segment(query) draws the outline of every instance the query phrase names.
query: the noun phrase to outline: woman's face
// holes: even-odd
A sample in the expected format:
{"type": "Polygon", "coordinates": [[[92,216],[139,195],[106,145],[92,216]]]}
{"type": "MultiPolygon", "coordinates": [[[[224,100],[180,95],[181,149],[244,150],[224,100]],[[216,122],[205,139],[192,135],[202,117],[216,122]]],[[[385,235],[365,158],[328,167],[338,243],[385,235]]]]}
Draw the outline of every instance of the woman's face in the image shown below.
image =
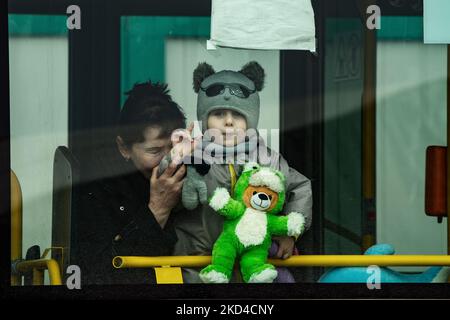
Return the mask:
{"type": "Polygon", "coordinates": [[[143,131],[144,141],[135,143],[130,147],[124,145],[122,139],[118,136],[117,142],[119,150],[124,158],[132,161],[134,165],[146,178],[150,178],[153,169],[159,164],[162,159],[171,149],[172,145],[170,137],[160,137],[161,127],[148,127],[143,131]]]}

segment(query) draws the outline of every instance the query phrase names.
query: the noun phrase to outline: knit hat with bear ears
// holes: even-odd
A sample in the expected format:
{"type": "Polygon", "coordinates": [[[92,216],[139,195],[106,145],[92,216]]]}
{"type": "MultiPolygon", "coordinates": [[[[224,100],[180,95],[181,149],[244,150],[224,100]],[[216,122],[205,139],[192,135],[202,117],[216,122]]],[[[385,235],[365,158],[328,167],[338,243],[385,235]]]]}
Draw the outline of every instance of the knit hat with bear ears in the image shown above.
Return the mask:
{"type": "Polygon", "coordinates": [[[233,110],[240,113],[246,118],[247,124],[247,129],[257,129],[259,117],[260,107],[259,91],[263,89],[265,76],[264,70],[257,62],[253,61],[248,63],[239,71],[224,70],[216,73],[211,65],[205,62],[198,65],[193,74],[193,83],[194,91],[198,93],[197,104],[197,118],[202,121],[202,131],[205,132],[207,128],[207,119],[210,112],[219,109],[226,109],[233,110]],[[201,88],[205,89],[215,83],[240,84],[245,86],[253,92],[246,98],[242,98],[232,94],[229,88],[225,88],[224,92],[215,96],[209,97],[206,94],[201,88]]]}

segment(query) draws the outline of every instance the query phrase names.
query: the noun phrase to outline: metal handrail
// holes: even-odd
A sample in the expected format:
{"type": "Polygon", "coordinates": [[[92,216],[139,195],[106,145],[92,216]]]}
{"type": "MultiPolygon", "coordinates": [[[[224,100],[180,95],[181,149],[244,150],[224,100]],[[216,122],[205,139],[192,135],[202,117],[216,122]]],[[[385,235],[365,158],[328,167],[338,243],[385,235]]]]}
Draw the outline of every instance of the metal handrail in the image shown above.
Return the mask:
{"type": "MultiPolygon", "coordinates": [[[[450,266],[450,255],[296,255],[284,260],[278,259],[268,259],[268,262],[276,266],[283,267],[303,267],[320,266],[324,267],[365,266],[375,265],[380,266],[450,266]]],[[[112,262],[114,267],[118,269],[127,268],[145,268],[166,266],[177,267],[202,267],[211,263],[211,256],[163,256],[155,257],[133,256],[115,256],[112,262]]]]}
{"type": "Polygon", "coordinates": [[[62,285],[61,273],[59,265],[56,260],[52,259],[39,259],[35,260],[25,260],[19,261],[14,264],[14,273],[19,275],[27,273],[33,271],[33,285],[43,285],[44,270],[48,270],[50,283],[52,285],[62,285]]]}

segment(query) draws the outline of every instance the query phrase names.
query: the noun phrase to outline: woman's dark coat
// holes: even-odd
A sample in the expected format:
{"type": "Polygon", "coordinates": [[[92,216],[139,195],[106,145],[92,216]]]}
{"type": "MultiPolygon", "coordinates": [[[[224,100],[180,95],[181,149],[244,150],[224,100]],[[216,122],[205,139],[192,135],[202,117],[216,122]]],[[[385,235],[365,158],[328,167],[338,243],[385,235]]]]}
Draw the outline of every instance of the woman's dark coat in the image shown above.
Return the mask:
{"type": "Polygon", "coordinates": [[[90,183],[82,189],[81,206],[77,226],[76,254],[78,263],[81,269],[82,284],[138,284],[155,282],[153,269],[115,269],[112,264],[112,259],[117,255],[130,256],[167,256],[173,254],[173,249],[177,239],[172,223],[173,213],[163,230],[148,207],[150,182],[140,172],[132,171],[130,173],[106,178],[90,183]]]}

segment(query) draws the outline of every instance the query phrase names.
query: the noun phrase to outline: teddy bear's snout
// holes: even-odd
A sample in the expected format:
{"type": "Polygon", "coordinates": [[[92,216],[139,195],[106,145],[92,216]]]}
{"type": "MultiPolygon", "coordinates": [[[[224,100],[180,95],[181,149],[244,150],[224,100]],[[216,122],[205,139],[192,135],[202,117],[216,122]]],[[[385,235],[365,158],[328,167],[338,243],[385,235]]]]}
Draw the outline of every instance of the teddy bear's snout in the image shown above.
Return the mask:
{"type": "Polygon", "coordinates": [[[259,199],[264,201],[269,199],[267,195],[264,193],[259,193],[258,195],[259,199]]]}
{"type": "Polygon", "coordinates": [[[251,204],[254,209],[260,210],[264,210],[270,207],[271,203],[271,196],[268,196],[266,193],[262,192],[254,192],[251,199],[251,204]]]}

